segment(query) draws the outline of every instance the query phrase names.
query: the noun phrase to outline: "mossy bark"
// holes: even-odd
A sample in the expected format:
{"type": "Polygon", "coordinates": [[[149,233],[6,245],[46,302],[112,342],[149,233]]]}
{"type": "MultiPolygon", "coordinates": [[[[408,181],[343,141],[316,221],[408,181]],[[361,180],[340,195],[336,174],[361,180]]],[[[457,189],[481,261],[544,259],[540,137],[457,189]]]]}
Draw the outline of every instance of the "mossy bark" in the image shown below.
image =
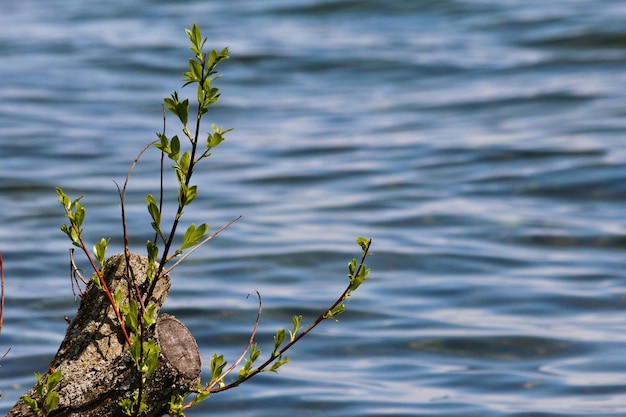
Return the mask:
{"type": "MultiPolygon", "coordinates": [[[[83,296],[78,312],[70,324],[65,338],[49,368],[62,371],[62,378],[56,389],[60,397],[59,405],[48,415],[59,417],[102,417],[123,415],[119,403],[123,398],[131,398],[137,391],[140,375],[130,357],[127,344],[114,311],[103,290],[90,283],[83,296]]],[[[200,381],[201,361],[196,342],[185,326],[172,316],[164,314],[159,317],[153,327],[147,330],[147,337],[154,337],[160,349],[159,365],[142,388],[148,407],[140,416],[161,416],[167,413],[167,405],[174,394],[185,395],[192,391],[200,381]]],[[[126,300],[130,289],[134,292],[134,281],[142,293],[146,292],[147,257],[131,254],[128,269],[123,253],[108,258],[104,270],[104,277],[112,294],[120,288],[126,300]],[[127,275],[130,270],[132,278],[127,275]]],[[[149,303],[156,305],[156,315],[167,297],[170,287],[169,276],[163,276],[158,281],[149,303]]],[[[7,416],[38,416],[20,399],[11,410],[7,416]]],[[[37,400],[37,395],[34,387],[27,394],[37,400]]]]}

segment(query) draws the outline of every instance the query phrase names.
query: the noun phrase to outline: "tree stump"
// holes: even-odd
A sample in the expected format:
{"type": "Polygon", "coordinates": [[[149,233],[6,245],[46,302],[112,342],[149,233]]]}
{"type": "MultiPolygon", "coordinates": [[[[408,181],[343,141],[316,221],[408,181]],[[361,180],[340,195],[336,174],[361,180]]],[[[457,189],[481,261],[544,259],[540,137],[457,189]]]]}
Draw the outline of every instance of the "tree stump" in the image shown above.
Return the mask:
{"type": "MultiPolygon", "coordinates": [[[[103,290],[90,283],[83,296],[78,312],[70,324],[65,337],[48,371],[60,369],[63,377],[55,390],[60,396],[59,405],[48,415],[59,417],[110,417],[123,415],[119,403],[122,399],[131,398],[137,390],[141,376],[129,355],[128,347],[114,311],[103,290]]],[[[160,349],[159,364],[144,386],[143,390],[148,408],[140,415],[153,417],[166,415],[171,397],[178,394],[185,395],[193,391],[200,380],[201,362],[196,341],[185,326],[172,316],[160,315],[152,329],[147,329],[149,337],[154,337],[160,349]]],[[[119,254],[107,259],[104,270],[104,277],[112,294],[120,287],[126,300],[131,281],[127,273],[125,255],[119,254]]],[[[146,284],[147,257],[131,254],[129,263],[134,279],[142,295],[147,291],[146,284]]],[[[169,276],[159,278],[149,303],[156,304],[156,315],[167,297],[170,286],[169,276]]],[[[6,416],[38,416],[20,399],[6,416]]],[[[34,386],[27,394],[38,400],[34,386]]]]}

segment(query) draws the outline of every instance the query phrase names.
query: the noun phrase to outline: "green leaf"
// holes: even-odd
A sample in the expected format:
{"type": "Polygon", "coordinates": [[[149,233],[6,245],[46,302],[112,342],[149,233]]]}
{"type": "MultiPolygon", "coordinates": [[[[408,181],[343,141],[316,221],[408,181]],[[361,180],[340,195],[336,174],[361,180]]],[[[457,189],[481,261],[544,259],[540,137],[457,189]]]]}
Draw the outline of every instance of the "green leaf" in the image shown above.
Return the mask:
{"type": "Polygon", "coordinates": [[[175,172],[177,179],[178,182],[181,187],[185,185],[186,180],[187,176],[186,172],[181,171],[180,167],[179,167],[177,162],[174,166],[175,172]]]}
{"type": "Polygon", "coordinates": [[[79,229],[82,225],[85,217],[85,210],[81,204],[77,201],[75,201],[74,204],[75,208],[75,212],[73,216],[73,221],[79,229]]]}
{"type": "Polygon", "coordinates": [[[181,122],[184,126],[186,126],[188,121],[189,101],[190,100],[186,99],[182,101],[184,102],[179,103],[179,104],[177,108],[177,113],[181,122]]]}
{"type": "Polygon", "coordinates": [[[362,249],[364,251],[368,249],[370,244],[370,240],[364,237],[358,237],[356,240],[356,242],[362,249]]]}
{"type": "Polygon", "coordinates": [[[128,306],[126,306],[123,302],[123,295],[122,291],[120,287],[118,287],[113,295],[113,298],[116,305],[124,314],[126,314],[128,310],[128,306]]]}
{"type": "Polygon", "coordinates": [[[144,372],[146,377],[149,377],[156,369],[158,365],[158,359],[160,351],[158,346],[155,341],[152,339],[144,344],[144,366],[142,371],[144,372]]]}
{"type": "Polygon", "coordinates": [[[188,118],[189,101],[186,99],[181,102],[179,100],[177,92],[175,92],[168,98],[164,98],[164,103],[170,112],[178,116],[179,119],[184,126],[187,124],[188,118]]]}
{"type": "Polygon", "coordinates": [[[194,186],[188,187],[182,183],[181,188],[179,194],[179,203],[183,206],[189,205],[195,198],[197,195],[197,186],[194,186]]]}
{"type": "Polygon", "coordinates": [[[198,26],[194,24],[191,29],[185,29],[185,31],[190,40],[192,46],[190,48],[195,55],[198,60],[202,60],[202,50],[206,41],[206,37],[203,41],[202,37],[201,32],[198,26]]]}
{"type": "Polygon", "coordinates": [[[143,314],[143,320],[144,324],[148,327],[152,325],[155,321],[156,317],[155,316],[156,304],[150,304],[146,309],[143,314]]]}
{"type": "Polygon", "coordinates": [[[61,369],[57,369],[57,370],[48,375],[46,379],[46,391],[49,393],[53,391],[56,387],[60,381],[62,377],[62,373],[61,369]]]}
{"type": "Polygon", "coordinates": [[[344,312],[346,308],[344,304],[339,304],[331,310],[327,312],[324,316],[325,319],[332,318],[334,318],[344,312]]]}
{"type": "MultiPolygon", "coordinates": [[[[139,407],[139,412],[140,414],[144,412],[147,408],[148,406],[146,402],[145,401],[141,401],[139,407]]],[[[137,394],[135,394],[135,399],[137,396],[137,394]]]]}
{"type": "Polygon", "coordinates": [[[133,299],[131,299],[128,305],[128,308],[124,316],[124,320],[125,324],[132,332],[136,332],[138,328],[139,324],[139,320],[138,307],[137,302],[133,299]]]}
{"type": "Polygon", "coordinates": [[[185,178],[188,176],[191,159],[191,155],[189,151],[185,151],[178,161],[178,166],[183,173],[185,174],[185,178]]]}
{"type": "Polygon", "coordinates": [[[352,259],[349,263],[348,266],[349,272],[349,276],[352,277],[355,272],[356,268],[356,259],[352,259]]]}
{"type": "Polygon", "coordinates": [[[229,50],[227,47],[222,49],[219,53],[214,50],[209,54],[209,58],[208,60],[207,67],[209,70],[209,74],[215,73],[214,69],[220,62],[224,60],[229,59],[229,50]]]}
{"type": "Polygon", "coordinates": [[[227,362],[224,361],[224,356],[220,355],[214,354],[210,362],[211,377],[211,381],[213,381],[220,377],[223,372],[224,367],[226,366],[227,362]]]}
{"type": "Polygon", "coordinates": [[[80,242],[80,236],[82,232],[80,228],[85,218],[85,211],[83,207],[79,202],[83,197],[82,196],[73,201],[71,201],[63,191],[59,188],[56,189],[59,201],[63,206],[66,212],[66,216],[70,222],[70,225],[62,224],[61,227],[61,231],[69,237],[73,245],[82,249],[84,248],[80,242]]]}
{"type": "Polygon", "coordinates": [[[153,263],[155,262],[157,258],[159,249],[157,245],[153,242],[149,240],[147,242],[147,255],[152,264],[153,263]]]}
{"type": "Polygon", "coordinates": [[[58,393],[53,391],[52,392],[48,392],[45,398],[44,407],[45,414],[49,414],[48,413],[56,408],[58,404],[60,399],[58,393]]]}
{"type": "Polygon", "coordinates": [[[197,393],[195,397],[192,401],[191,405],[193,406],[203,401],[209,397],[210,395],[210,391],[208,390],[202,390],[197,393]]]}
{"type": "Polygon", "coordinates": [[[160,236],[161,232],[160,226],[161,216],[157,202],[153,195],[148,194],[146,198],[147,208],[152,219],[151,226],[160,236]]]}
{"type": "Polygon", "coordinates": [[[208,150],[209,149],[217,146],[222,143],[224,139],[222,135],[218,133],[213,133],[215,134],[209,134],[207,138],[207,142],[206,146],[208,150]]]}
{"type": "Polygon", "coordinates": [[[167,154],[169,154],[170,150],[169,149],[169,140],[165,134],[156,132],[156,134],[159,139],[159,143],[155,143],[155,147],[163,152],[167,154]]]}
{"type": "Polygon", "coordinates": [[[138,392],[135,392],[132,398],[126,398],[119,401],[118,404],[124,413],[129,416],[135,416],[136,405],[139,403],[139,414],[146,410],[147,406],[146,401],[140,401],[139,397],[138,392]]]}
{"type": "Polygon", "coordinates": [[[294,316],[292,317],[293,327],[293,331],[289,331],[290,337],[290,341],[293,342],[299,330],[300,322],[301,324],[302,315],[297,315],[299,316],[294,316]]]}
{"type": "Polygon", "coordinates": [[[209,226],[205,223],[201,224],[197,229],[194,224],[192,223],[187,229],[183,238],[183,242],[180,250],[188,249],[187,248],[195,246],[199,241],[201,239],[205,236],[209,228],[209,226]]]}
{"type": "Polygon", "coordinates": [[[185,399],[181,394],[172,395],[170,400],[167,414],[171,417],[185,417],[183,410],[183,404],[185,399]]]}
{"type": "Polygon", "coordinates": [[[151,285],[155,277],[157,266],[155,265],[158,254],[159,249],[157,245],[152,241],[148,240],[146,244],[147,250],[148,261],[148,265],[146,275],[147,280],[149,285],[151,285]]]}
{"type": "Polygon", "coordinates": [[[128,398],[127,398],[120,400],[119,403],[118,403],[125,415],[132,416],[134,413],[134,406],[135,404],[132,399],[128,398]]]}
{"type": "Polygon", "coordinates": [[[177,92],[173,92],[170,97],[168,97],[164,98],[164,103],[168,109],[169,110],[173,113],[176,114],[176,107],[179,102],[177,92]]]}
{"type": "Polygon", "coordinates": [[[170,146],[170,153],[168,154],[169,158],[175,161],[178,160],[180,152],[180,141],[177,135],[176,135],[171,139],[170,146]]]}
{"type": "Polygon", "coordinates": [[[217,53],[215,50],[211,50],[210,54],[209,52],[209,57],[207,65],[210,68],[214,67],[216,64],[217,57],[217,53]]]}
{"type": "Polygon", "coordinates": [[[284,357],[284,359],[281,355],[272,365],[270,369],[267,370],[270,372],[274,372],[276,373],[281,366],[290,362],[290,360],[288,357],[284,357]]]}
{"type": "MultiPolygon", "coordinates": [[[[349,273],[350,285],[348,289],[350,292],[356,290],[364,281],[369,280],[368,276],[371,270],[363,264],[360,265],[360,270],[359,268],[357,272],[357,264],[356,259],[352,259],[348,265],[349,273]]],[[[356,239],[357,244],[362,248],[364,258],[368,253],[369,248],[371,244],[371,240],[363,237],[360,237],[356,239]]]]}
{"type": "Polygon", "coordinates": [[[368,277],[371,270],[363,264],[358,272],[357,276],[354,273],[350,274],[350,283],[349,290],[350,292],[355,291],[364,281],[372,279],[368,277]]]}
{"type": "Polygon", "coordinates": [[[45,387],[42,381],[42,378],[40,373],[39,372],[35,372],[34,374],[37,380],[36,389],[37,394],[41,397],[43,397],[44,393],[44,389],[45,387]]]}
{"type": "Polygon", "coordinates": [[[200,82],[200,81],[203,77],[203,71],[202,64],[196,60],[192,59],[189,59],[189,65],[190,71],[187,76],[188,81],[200,82]]]}
{"type": "Polygon", "coordinates": [[[212,133],[208,135],[207,140],[207,149],[209,149],[219,145],[225,140],[224,135],[232,130],[232,129],[223,130],[223,129],[219,127],[212,123],[212,133]]]}
{"type": "Polygon", "coordinates": [[[129,354],[131,358],[135,364],[138,370],[141,371],[141,346],[142,342],[138,334],[132,338],[132,344],[129,349],[129,354]]]}
{"type": "Polygon", "coordinates": [[[36,400],[35,400],[31,397],[27,395],[23,395],[21,398],[28,407],[34,412],[39,412],[40,410],[39,406],[36,400]]]}
{"type": "Polygon", "coordinates": [[[257,348],[257,343],[250,345],[249,358],[247,358],[244,365],[240,370],[238,376],[238,380],[241,381],[248,377],[252,370],[254,362],[258,359],[262,352],[261,350],[257,348]]]}
{"type": "Polygon", "coordinates": [[[90,279],[90,280],[98,289],[102,290],[104,289],[100,280],[97,274],[93,274],[90,279]]]}
{"type": "Polygon", "coordinates": [[[247,366],[249,365],[249,360],[246,360],[246,365],[240,369],[240,370],[238,374],[238,381],[241,381],[248,377],[251,371],[251,366],[247,366]]]}
{"type": "Polygon", "coordinates": [[[68,225],[64,224],[63,223],[60,227],[60,230],[67,235],[71,239],[70,229],[69,229],[68,225]]]}
{"type": "Polygon", "coordinates": [[[93,249],[94,255],[96,259],[99,262],[101,269],[104,265],[106,256],[106,252],[109,239],[102,238],[101,240],[94,245],[93,249]]]}
{"type": "Polygon", "coordinates": [[[272,356],[276,356],[277,352],[284,341],[286,337],[286,334],[285,329],[279,329],[274,337],[274,349],[272,355],[272,356]]]}
{"type": "Polygon", "coordinates": [[[82,249],[82,245],[79,240],[80,236],[78,231],[77,231],[75,227],[70,227],[69,230],[69,236],[71,240],[73,245],[78,247],[82,249]]]}
{"type": "Polygon", "coordinates": [[[194,200],[197,195],[197,186],[194,185],[194,186],[189,187],[189,188],[186,193],[186,202],[187,206],[189,204],[194,200]]]}
{"type": "Polygon", "coordinates": [[[66,211],[69,211],[71,206],[71,201],[63,191],[62,189],[57,187],[56,192],[58,196],[59,202],[65,207],[66,211]]]}
{"type": "Polygon", "coordinates": [[[255,362],[258,359],[262,352],[262,350],[257,348],[257,344],[255,343],[250,346],[250,350],[249,357],[251,361],[251,362],[255,362]]]}
{"type": "MultiPolygon", "coordinates": [[[[159,143],[154,146],[166,154],[167,154],[169,159],[177,161],[179,157],[180,147],[180,142],[178,136],[173,136],[170,142],[166,135],[160,133],[156,133],[160,141],[159,143]]],[[[175,112],[176,105],[172,104],[175,112]]],[[[170,100],[169,98],[164,100],[170,100]]]]}

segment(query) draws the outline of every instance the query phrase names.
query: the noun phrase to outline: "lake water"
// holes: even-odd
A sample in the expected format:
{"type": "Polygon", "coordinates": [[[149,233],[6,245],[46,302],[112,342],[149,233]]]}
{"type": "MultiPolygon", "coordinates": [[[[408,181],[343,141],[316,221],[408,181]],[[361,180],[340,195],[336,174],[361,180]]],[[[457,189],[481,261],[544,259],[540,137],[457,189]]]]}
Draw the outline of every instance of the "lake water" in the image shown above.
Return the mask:
{"type": "MultiPolygon", "coordinates": [[[[291,315],[302,313],[307,324],[339,295],[346,283],[346,263],[360,252],[353,240],[360,235],[373,238],[372,277],[353,297],[339,323],[325,322],[290,352],[291,362],[277,375],[263,375],[236,389],[217,394],[189,412],[188,416],[488,416],[626,416],[626,5],[620,1],[383,0],[330,0],[132,1],[28,0],[3,3],[0,17],[0,243],[6,274],[6,307],[0,350],[11,348],[0,369],[0,411],[4,413],[35,382],[33,371],[44,372],[66,331],[64,316],[76,312],[69,279],[68,241],[57,228],[64,220],[53,188],[59,186],[74,197],[85,194],[87,240],[111,237],[111,253],[121,251],[119,207],[114,180],[121,183],[133,158],[163,127],[161,99],[178,89],[189,54],[184,28],[195,22],[204,30],[210,48],[230,47],[232,59],[221,65],[221,102],[208,113],[206,122],[236,128],[197,174],[200,196],[186,212],[187,222],[208,222],[214,230],[240,214],[244,217],[175,270],[171,294],[163,310],[182,320],[197,338],[206,368],[215,351],[234,361],[247,339],[257,311],[249,291],[259,290],[265,303],[258,343],[269,353],[274,330],[291,325],[291,315]]],[[[158,191],[158,152],[149,152],[137,168],[129,190],[127,211],[133,249],[140,252],[151,233],[143,198],[158,191]]],[[[168,133],[177,132],[176,120],[168,118],[168,133]]]]}

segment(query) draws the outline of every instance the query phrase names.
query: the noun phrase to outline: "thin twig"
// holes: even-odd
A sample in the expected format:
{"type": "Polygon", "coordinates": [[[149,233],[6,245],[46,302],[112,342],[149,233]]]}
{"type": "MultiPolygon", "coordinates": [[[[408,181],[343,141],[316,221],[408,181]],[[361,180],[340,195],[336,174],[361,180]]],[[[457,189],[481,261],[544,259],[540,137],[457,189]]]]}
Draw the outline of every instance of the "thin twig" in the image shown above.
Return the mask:
{"type": "Polygon", "coordinates": [[[86,248],[85,242],[80,235],[80,231],[76,225],[73,221],[71,224],[77,233],[81,249],[82,249],[96,274],[101,285],[113,309],[121,328],[123,334],[129,346],[132,345],[130,338],[126,330],[126,327],[119,311],[119,309],[115,302],[102,273],[100,269],[96,265],[90,253],[86,248]]]}
{"type": "Polygon", "coordinates": [[[74,297],[74,301],[76,301],[77,297],[75,289],[75,284],[78,289],[78,296],[81,297],[85,294],[84,293],[80,286],[78,281],[79,279],[86,285],[88,284],[75,262],[74,255],[74,248],[70,248],[70,274],[72,290],[74,297]]]}
{"type": "MultiPolygon", "coordinates": [[[[323,321],[328,318],[328,313],[331,311],[348,297],[352,283],[351,281],[342,294],[333,304],[330,308],[326,309],[324,313],[320,314],[314,322],[301,333],[277,352],[272,355],[271,357],[241,380],[235,381],[228,385],[211,390],[212,393],[228,390],[237,386],[261,372],[268,366],[285,353],[289,349],[323,321]]],[[[357,277],[364,266],[365,268],[365,260],[368,255],[372,240],[370,239],[367,245],[364,249],[360,263],[353,276],[357,277]]]]}
{"type": "Polygon", "coordinates": [[[8,350],[0,357],[0,361],[1,361],[7,356],[11,349],[12,348],[8,348],[8,350]]]}
{"type": "MultiPolygon", "coordinates": [[[[159,225],[162,219],[163,202],[164,196],[164,166],[165,152],[161,151],[160,170],[160,177],[159,200],[159,225]]],[[[166,129],[166,112],[165,107],[162,103],[163,121],[163,128],[162,135],[165,135],[166,129]]],[[[159,233],[155,230],[155,237],[153,241],[156,244],[159,237],[159,233]]],[[[164,242],[162,233],[161,232],[161,237],[164,242]]]]}
{"type": "MultiPolygon", "coordinates": [[[[185,173],[185,187],[188,187],[192,176],[196,161],[195,160],[195,156],[200,129],[202,116],[201,108],[202,104],[199,102],[197,111],[195,132],[193,138],[189,135],[187,127],[184,125],[185,133],[189,139],[192,145],[189,166],[187,172],[185,173]]],[[[159,277],[165,269],[165,265],[168,261],[168,255],[172,245],[178,224],[184,208],[184,204],[179,203],[178,208],[172,224],[170,233],[166,243],[164,244],[162,257],[155,277],[159,277]]],[[[206,54],[205,54],[201,63],[201,70],[202,76],[199,82],[199,86],[203,86],[205,80],[208,74],[205,74],[206,54]]],[[[149,297],[152,293],[156,284],[156,278],[152,283],[148,291],[148,295],[149,297]]],[[[179,192],[180,193],[184,192],[183,191],[182,187],[179,192]]]]}
{"type": "Polygon", "coordinates": [[[120,196],[123,234],[124,251],[126,259],[126,265],[128,269],[129,267],[130,254],[129,247],[129,241],[127,231],[125,211],[125,197],[128,184],[132,173],[142,155],[152,146],[157,142],[153,141],[145,146],[139,153],[134,160],[129,169],[125,178],[124,184],[121,190],[117,182],[115,180],[114,182],[118,190],[119,198],[120,196]]]}
{"type": "MultiPolygon", "coordinates": [[[[139,314],[143,315],[145,311],[145,304],[136,280],[134,275],[134,271],[130,265],[130,253],[125,211],[125,200],[127,187],[130,180],[131,175],[143,154],[158,141],[153,141],[145,146],[139,153],[131,165],[125,179],[122,190],[114,180],[114,182],[117,188],[121,204],[121,212],[123,232],[125,262],[126,266],[126,274],[129,286],[128,291],[128,295],[129,299],[135,299],[139,307],[139,314]]],[[[140,357],[143,358],[144,323],[141,319],[140,328],[140,357]]],[[[142,398],[143,384],[143,378],[139,378],[138,398],[142,398]]],[[[141,401],[138,401],[135,410],[132,412],[135,417],[140,413],[141,401]]],[[[131,345],[130,340],[128,345],[131,345]]]]}
{"type": "MultiPolygon", "coordinates": [[[[138,383],[137,394],[137,401],[135,409],[133,412],[133,417],[137,417],[140,414],[142,402],[141,400],[144,387],[144,376],[142,375],[139,379],[138,383]]],[[[139,357],[143,362],[144,358],[144,343],[143,345],[144,337],[144,324],[143,320],[140,320],[141,323],[140,328],[140,340],[136,343],[140,343],[139,347],[140,351],[139,357]]],[[[141,297],[138,298],[141,300],[141,297]]]]}
{"type": "Polygon", "coordinates": [[[209,241],[213,239],[220,233],[242,217],[241,214],[223,226],[218,230],[206,238],[191,249],[182,256],[169,268],[165,270],[165,273],[168,274],[178,265],[190,255],[200,247],[209,241]]]}
{"type": "Polygon", "coordinates": [[[209,389],[220,383],[228,374],[234,370],[245,357],[249,349],[253,343],[258,329],[262,312],[262,299],[259,291],[255,290],[259,301],[259,305],[256,318],[255,323],[247,344],[243,351],[236,361],[225,371],[208,387],[209,389]]]}
{"type": "MultiPolygon", "coordinates": [[[[198,391],[204,393],[209,392],[214,392],[213,387],[218,384],[238,366],[245,357],[249,349],[252,345],[258,329],[262,312],[262,299],[259,291],[255,290],[259,301],[259,306],[257,311],[257,315],[254,326],[248,341],[244,349],[240,355],[235,362],[216,379],[203,389],[198,391]]],[[[193,400],[183,406],[183,410],[189,408],[193,406],[193,400]]]]}
{"type": "MultiPolygon", "coordinates": [[[[143,154],[158,141],[155,140],[145,146],[137,155],[130,167],[125,178],[123,187],[121,190],[116,180],[114,182],[118,190],[121,204],[121,213],[123,232],[124,255],[125,255],[126,268],[127,276],[130,281],[129,283],[133,288],[135,292],[135,297],[139,303],[142,313],[146,309],[134,276],[134,272],[130,266],[130,253],[125,211],[125,200],[127,188],[132,174],[135,168],[143,154]]],[[[132,292],[129,288],[128,294],[130,298],[132,292]]]]}

